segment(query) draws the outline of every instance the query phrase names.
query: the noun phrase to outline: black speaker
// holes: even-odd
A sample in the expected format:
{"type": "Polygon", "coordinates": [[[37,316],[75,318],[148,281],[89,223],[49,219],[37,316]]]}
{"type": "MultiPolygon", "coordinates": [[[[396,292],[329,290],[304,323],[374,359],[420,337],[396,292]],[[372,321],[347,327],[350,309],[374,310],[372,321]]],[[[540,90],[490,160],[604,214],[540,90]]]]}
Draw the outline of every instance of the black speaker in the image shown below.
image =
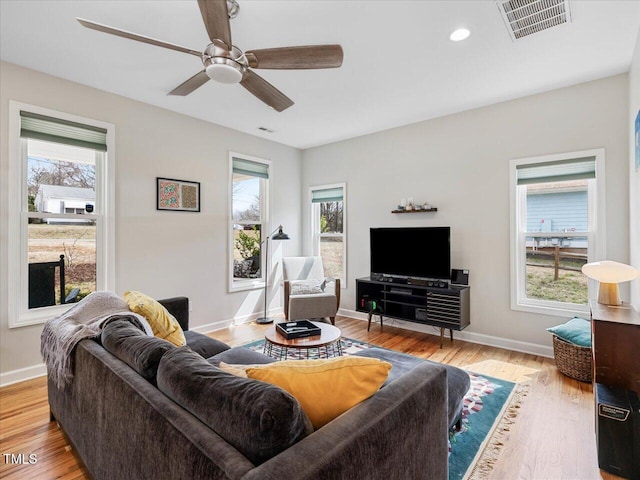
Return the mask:
{"type": "Polygon", "coordinates": [[[609,387],[601,384],[596,384],[596,436],[599,468],[625,478],[635,480],[640,479],[640,403],[637,393],[620,388],[609,387]]]}
{"type": "Polygon", "coordinates": [[[452,269],[451,274],[451,283],[454,285],[468,285],[469,275],[469,269],[452,269]]]}

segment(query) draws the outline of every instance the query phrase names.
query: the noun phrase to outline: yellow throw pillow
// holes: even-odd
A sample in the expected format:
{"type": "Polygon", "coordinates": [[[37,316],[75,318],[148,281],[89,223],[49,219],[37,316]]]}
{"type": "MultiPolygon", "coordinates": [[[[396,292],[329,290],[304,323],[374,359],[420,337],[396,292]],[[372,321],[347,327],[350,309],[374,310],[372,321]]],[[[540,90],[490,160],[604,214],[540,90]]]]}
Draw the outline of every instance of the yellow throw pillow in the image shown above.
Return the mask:
{"type": "Polygon", "coordinates": [[[391,368],[391,364],[378,359],[353,356],[347,356],[326,360],[297,360],[285,361],[263,365],[253,365],[246,368],[247,377],[259,380],[279,386],[294,396],[298,401],[316,429],[321,427],[378,391],[386,379],[391,368]]]}
{"type": "Polygon", "coordinates": [[[129,308],[133,312],[144,316],[148,321],[155,336],[166,340],[178,346],[182,346],[186,345],[186,340],[183,331],[175,317],[168,312],[165,307],[154,299],[138,291],[128,291],[124,293],[123,297],[129,308]]]}

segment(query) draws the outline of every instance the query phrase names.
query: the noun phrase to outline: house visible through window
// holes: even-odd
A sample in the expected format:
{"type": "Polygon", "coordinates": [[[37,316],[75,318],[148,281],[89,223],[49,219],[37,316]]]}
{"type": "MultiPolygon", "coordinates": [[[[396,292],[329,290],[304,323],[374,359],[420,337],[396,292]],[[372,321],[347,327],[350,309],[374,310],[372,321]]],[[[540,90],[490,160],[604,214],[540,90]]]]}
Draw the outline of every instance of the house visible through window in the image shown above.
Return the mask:
{"type": "Polygon", "coordinates": [[[107,269],[104,248],[108,226],[104,219],[106,192],[104,174],[106,163],[107,129],[32,112],[25,109],[19,111],[19,146],[14,166],[15,178],[19,178],[19,188],[14,188],[21,214],[10,219],[14,226],[13,248],[18,260],[12,269],[20,278],[16,309],[18,315],[12,326],[35,323],[52,314],[36,312],[76,302],[90,293],[107,287],[107,269]]]}
{"type": "Polygon", "coordinates": [[[580,270],[585,263],[601,257],[602,237],[599,233],[598,205],[604,194],[602,190],[603,182],[598,182],[597,173],[601,175],[604,153],[598,150],[573,154],[512,161],[512,219],[514,228],[512,243],[512,270],[514,277],[512,284],[512,308],[528,310],[532,309],[555,310],[558,314],[586,311],[589,297],[588,279],[580,270]]]}
{"type": "Polygon", "coordinates": [[[268,199],[269,163],[258,159],[240,157],[232,154],[231,163],[232,174],[231,197],[232,222],[231,229],[231,249],[232,273],[230,289],[234,290],[246,288],[252,288],[264,281],[265,259],[261,256],[263,236],[263,232],[267,226],[268,199]]]}
{"type": "Polygon", "coordinates": [[[315,187],[311,188],[311,224],[312,251],[313,255],[321,256],[326,276],[340,279],[342,288],[346,287],[346,217],[345,212],[346,184],[335,184],[315,187]]]}

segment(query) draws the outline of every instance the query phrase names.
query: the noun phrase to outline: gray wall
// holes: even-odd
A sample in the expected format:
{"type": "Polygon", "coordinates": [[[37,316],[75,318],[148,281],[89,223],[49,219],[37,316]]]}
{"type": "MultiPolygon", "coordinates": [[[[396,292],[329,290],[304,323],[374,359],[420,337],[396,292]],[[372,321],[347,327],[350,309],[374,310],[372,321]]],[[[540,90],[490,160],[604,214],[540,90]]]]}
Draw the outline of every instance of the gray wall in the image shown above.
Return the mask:
{"type": "MultiPolygon", "coordinates": [[[[300,192],[301,154],[299,150],[155,107],[3,62],[0,71],[1,104],[0,115],[0,238],[2,247],[0,255],[0,374],[40,364],[39,341],[42,325],[8,329],[7,306],[7,282],[17,281],[7,270],[7,229],[8,113],[9,99],[112,123],[116,125],[116,294],[132,288],[158,298],[186,294],[193,300],[192,325],[197,327],[260,311],[263,307],[262,290],[228,294],[228,151],[269,159],[273,162],[272,199],[272,223],[285,225],[292,240],[279,243],[284,255],[300,254],[300,204],[291,201],[291,192],[300,192]],[[158,212],[155,208],[155,180],[157,176],[201,181],[201,213],[158,212]]],[[[281,291],[277,288],[272,292],[274,308],[280,305],[281,291]]]]}
{"type": "MultiPolygon", "coordinates": [[[[510,310],[510,272],[509,163],[510,159],[604,147],[606,151],[607,227],[606,243],[608,258],[625,262],[629,261],[628,130],[628,76],[625,74],[494,105],[303,151],[303,200],[308,186],[347,181],[348,203],[348,271],[347,288],[343,293],[342,308],[355,309],[355,279],[369,274],[368,228],[374,226],[452,226],[452,268],[470,268],[471,300],[471,326],[466,330],[475,334],[472,339],[527,351],[550,353],[551,338],[544,328],[563,322],[562,318],[510,310]],[[395,216],[389,212],[405,197],[412,197],[417,201],[429,201],[439,212],[395,216]]],[[[403,246],[408,255],[419,252],[420,245],[403,246]]],[[[309,224],[308,211],[303,209],[303,226],[309,224]]]]}

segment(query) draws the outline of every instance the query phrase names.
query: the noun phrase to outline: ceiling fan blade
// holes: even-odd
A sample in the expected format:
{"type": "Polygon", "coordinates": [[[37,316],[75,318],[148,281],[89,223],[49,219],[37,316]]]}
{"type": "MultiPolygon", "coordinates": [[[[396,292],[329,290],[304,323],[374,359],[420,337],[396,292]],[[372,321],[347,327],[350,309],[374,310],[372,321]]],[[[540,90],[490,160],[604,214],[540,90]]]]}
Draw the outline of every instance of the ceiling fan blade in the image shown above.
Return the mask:
{"type": "Polygon", "coordinates": [[[168,95],[186,96],[207,82],[210,78],[206,74],[205,69],[204,71],[199,72],[172,90],[168,95]]]}
{"type": "Polygon", "coordinates": [[[232,46],[228,8],[226,0],[197,0],[205,26],[211,41],[218,39],[226,43],[229,48],[232,46]]]}
{"type": "Polygon", "coordinates": [[[311,46],[300,46],[264,49],[247,51],[246,56],[250,67],[268,69],[311,69],[336,68],[342,66],[343,56],[343,51],[341,45],[313,45],[311,46]]]}
{"type": "Polygon", "coordinates": [[[250,70],[247,70],[244,74],[243,78],[240,83],[245,88],[251,93],[259,99],[277,111],[280,112],[288,108],[295,103],[263,78],[250,70]]]}
{"type": "Polygon", "coordinates": [[[75,18],[79,23],[88,28],[133,40],[182,52],[194,55],[201,57],[202,53],[198,51],[177,45],[130,32],[108,26],[81,18],[75,18]]]}

